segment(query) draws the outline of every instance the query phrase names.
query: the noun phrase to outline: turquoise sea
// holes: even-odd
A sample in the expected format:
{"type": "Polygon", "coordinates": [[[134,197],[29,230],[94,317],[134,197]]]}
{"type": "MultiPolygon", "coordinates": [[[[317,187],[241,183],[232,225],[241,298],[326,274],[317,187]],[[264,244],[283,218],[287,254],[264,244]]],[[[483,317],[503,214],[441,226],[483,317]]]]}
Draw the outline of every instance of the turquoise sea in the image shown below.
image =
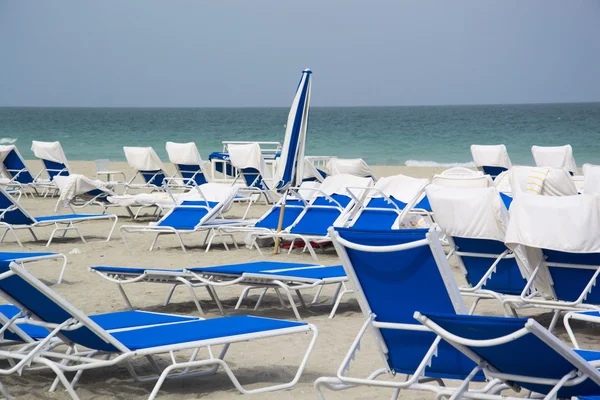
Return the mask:
{"type": "MultiPolygon", "coordinates": [[[[346,158],[362,158],[372,165],[410,165],[463,164],[471,162],[469,145],[505,143],[514,164],[532,164],[531,146],[572,144],[578,166],[586,162],[600,164],[600,103],[572,104],[388,107],[312,108],[309,121],[307,155],[333,155],[346,158]]],[[[69,160],[90,160],[108,158],[114,161],[124,160],[122,146],[152,146],[166,162],[165,141],[196,142],[203,158],[212,152],[221,150],[221,140],[283,141],[288,108],[0,108],[0,144],[15,143],[26,159],[34,158],[30,148],[31,140],[60,141],[69,160]]]]}

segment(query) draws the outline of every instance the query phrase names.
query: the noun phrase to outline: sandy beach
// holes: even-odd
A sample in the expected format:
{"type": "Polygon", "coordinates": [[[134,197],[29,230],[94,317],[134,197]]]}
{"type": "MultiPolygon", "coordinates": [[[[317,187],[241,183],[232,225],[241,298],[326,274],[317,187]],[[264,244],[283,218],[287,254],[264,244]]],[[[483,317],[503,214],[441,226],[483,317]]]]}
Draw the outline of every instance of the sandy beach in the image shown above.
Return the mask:
{"type": "MultiPolygon", "coordinates": [[[[2,246],[2,251],[55,251],[67,255],[68,263],[63,282],[51,287],[87,314],[126,310],[126,305],[115,285],[88,271],[88,267],[99,265],[179,269],[194,266],[210,266],[259,260],[263,259],[257,252],[243,247],[228,252],[219,244],[206,253],[202,246],[203,234],[187,235],[185,239],[189,249],[187,255],[182,252],[174,237],[162,237],[159,242],[159,248],[152,252],[147,251],[153,236],[140,234],[127,236],[132,252],[127,251],[117,229],[109,242],[103,241],[110,227],[109,221],[81,224],[81,230],[88,240],[86,245],[71,233],[64,239],[56,239],[49,248],[43,247],[52,229],[40,230],[39,241],[33,242],[26,231],[19,232],[25,248],[21,249],[11,237],[2,246]]],[[[329,306],[311,307],[300,311],[305,320],[319,327],[319,337],[304,374],[292,390],[249,396],[264,399],[314,399],[313,381],[318,377],[335,375],[341,361],[364,320],[357,303],[351,295],[343,301],[335,318],[328,320],[329,306]]],[[[291,377],[309,339],[308,335],[293,335],[283,337],[233,345],[226,358],[242,383],[253,389],[263,383],[283,382],[291,377]]],[[[123,365],[84,373],[76,391],[82,399],[145,399],[149,394],[154,384],[134,382],[123,365]]],[[[202,398],[211,399],[228,399],[240,396],[223,371],[211,377],[172,380],[164,384],[159,395],[160,399],[202,398]]],[[[162,306],[169,287],[165,285],[144,283],[124,286],[136,309],[197,316],[197,310],[184,289],[178,289],[169,305],[162,306]]],[[[68,399],[63,388],[54,393],[47,392],[55,376],[48,372],[26,372],[22,376],[12,375],[1,378],[12,395],[25,399],[68,399]]],[[[292,311],[281,307],[277,298],[271,293],[261,308],[254,312],[255,293],[237,312],[232,309],[243,287],[234,286],[219,289],[218,293],[224,304],[226,315],[254,315],[278,318],[293,319],[292,311]]],[[[385,366],[376,351],[371,336],[366,336],[360,353],[351,370],[354,376],[366,376],[369,372],[385,366]]],[[[336,393],[328,392],[327,399],[385,399],[393,393],[388,389],[359,388],[336,393]]],[[[372,167],[378,177],[400,173],[412,176],[429,178],[444,168],[406,167],[372,167]]],[[[51,215],[57,198],[22,198],[22,204],[34,215],[51,215]]],[[[50,284],[59,272],[59,262],[45,261],[28,265],[35,275],[50,284]]],[[[310,255],[296,252],[274,255],[267,248],[264,259],[279,261],[311,262],[310,255]]],[[[197,290],[198,295],[208,318],[219,317],[218,310],[204,290],[197,290]]],[[[71,162],[72,172],[94,176],[94,163],[87,162],[71,162]]],[[[482,301],[478,313],[489,315],[502,315],[496,302],[482,301]]],[[[329,265],[340,264],[334,250],[330,249],[319,255],[321,264],[329,265]]],[[[132,221],[123,209],[116,209],[120,224],[147,224],[152,218],[132,221]]],[[[259,203],[251,209],[249,216],[255,218],[263,214],[267,207],[259,203]]],[[[404,398],[434,398],[430,393],[404,392],[404,398]]],[[[132,174],[126,163],[111,163],[111,169],[123,170],[129,178],[132,174]]],[[[27,161],[33,172],[42,168],[37,161],[27,161]]],[[[242,208],[236,205],[229,215],[242,216],[242,208]]],[[[458,284],[465,283],[459,272],[453,267],[458,284]]],[[[567,339],[562,324],[557,330],[561,338],[567,339]]],[[[545,323],[549,321],[549,313],[537,316],[545,323]]],[[[328,287],[323,293],[329,297],[334,290],[328,287]]],[[[136,366],[143,368],[145,360],[137,360],[136,366]]],[[[593,339],[587,336],[582,343],[590,343],[593,339]]],[[[87,212],[98,212],[100,208],[90,208],[87,212]]],[[[242,244],[243,235],[237,239],[242,244]]],[[[523,315],[535,315],[526,311],[523,315]]]]}

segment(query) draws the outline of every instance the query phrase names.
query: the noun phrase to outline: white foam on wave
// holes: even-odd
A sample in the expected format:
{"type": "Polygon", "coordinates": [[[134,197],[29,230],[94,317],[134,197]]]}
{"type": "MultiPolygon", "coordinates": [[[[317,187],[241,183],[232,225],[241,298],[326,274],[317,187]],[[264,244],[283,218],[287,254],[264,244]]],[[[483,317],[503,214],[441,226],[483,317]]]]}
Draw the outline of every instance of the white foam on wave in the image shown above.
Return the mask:
{"type": "Polygon", "coordinates": [[[0,145],[5,144],[14,144],[17,140],[17,138],[0,138],[0,145]]]}
{"type": "Polygon", "coordinates": [[[409,160],[405,161],[405,166],[414,167],[475,167],[475,164],[473,162],[459,163],[440,163],[433,161],[409,160]]]}

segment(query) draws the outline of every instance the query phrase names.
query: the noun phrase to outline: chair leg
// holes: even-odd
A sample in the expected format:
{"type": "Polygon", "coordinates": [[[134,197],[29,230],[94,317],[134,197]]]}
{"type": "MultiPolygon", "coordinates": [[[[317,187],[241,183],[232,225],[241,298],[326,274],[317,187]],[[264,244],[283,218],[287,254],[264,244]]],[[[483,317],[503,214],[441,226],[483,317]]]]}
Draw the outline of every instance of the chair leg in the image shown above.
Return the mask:
{"type": "Polygon", "coordinates": [[[173,284],[169,290],[166,298],[163,304],[163,306],[167,306],[169,303],[176,288],[177,288],[178,284],[173,284]]]}
{"type": "Polygon", "coordinates": [[[134,310],[134,308],[132,305],[121,284],[119,284],[117,285],[121,294],[129,309],[134,310]]]}
{"type": "Polygon", "coordinates": [[[264,298],[269,288],[264,288],[259,297],[256,304],[255,303],[254,311],[258,310],[258,309],[264,298]]]}
{"type": "Polygon", "coordinates": [[[157,232],[155,236],[149,249],[149,251],[152,251],[154,248],[157,242],[159,235],[160,237],[161,232],[157,232]]]}
{"type": "Polygon", "coordinates": [[[237,302],[234,308],[236,310],[238,310],[243,302],[247,296],[249,292],[253,287],[251,286],[245,286],[243,290],[239,297],[237,302]]]}
{"type": "Polygon", "coordinates": [[[39,240],[38,239],[34,232],[32,228],[28,228],[28,230],[32,236],[35,241],[39,240]]]}
{"type": "Polygon", "coordinates": [[[206,286],[207,291],[212,300],[215,302],[219,310],[221,315],[224,315],[224,310],[222,304],[214,287],[210,286],[206,286]]]}
{"type": "Polygon", "coordinates": [[[115,229],[118,221],[118,217],[116,215],[114,218],[114,221],[110,231],[107,237],[106,242],[110,241],[110,240],[115,229]]]}
{"type": "Polygon", "coordinates": [[[560,316],[561,310],[556,310],[555,309],[554,314],[549,327],[548,329],[551,334],[554,330],[554,328],[555,328],[560,316]]]}

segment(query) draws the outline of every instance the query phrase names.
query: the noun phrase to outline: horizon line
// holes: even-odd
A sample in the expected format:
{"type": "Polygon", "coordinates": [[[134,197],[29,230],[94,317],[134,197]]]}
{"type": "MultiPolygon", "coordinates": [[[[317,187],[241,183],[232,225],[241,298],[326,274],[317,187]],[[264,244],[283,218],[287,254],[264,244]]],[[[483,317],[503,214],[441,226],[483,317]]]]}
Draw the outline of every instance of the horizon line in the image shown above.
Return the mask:
{"type": "MultiPolygon", "coordinates": [[[[17,105],[0,105],[0,108],[45,108],[49,109],[53,108],[58,109],[255,109],[278,108],[286,109],[290,106],[81,106],[59,105],[29,105],[25,106],[17,105]]],[[[489,103],[469,104],[465,103],[447,104],[426,104],[404,105],[347,105],[313,106],[310,108],[376,108],[417,107],[456,107],[467,106],[471,107],[482,106],[497,106],[542,105],[580,104],[599,104],[600,100],[595,101],[551,102],[507,103],[489,103]]]]}

